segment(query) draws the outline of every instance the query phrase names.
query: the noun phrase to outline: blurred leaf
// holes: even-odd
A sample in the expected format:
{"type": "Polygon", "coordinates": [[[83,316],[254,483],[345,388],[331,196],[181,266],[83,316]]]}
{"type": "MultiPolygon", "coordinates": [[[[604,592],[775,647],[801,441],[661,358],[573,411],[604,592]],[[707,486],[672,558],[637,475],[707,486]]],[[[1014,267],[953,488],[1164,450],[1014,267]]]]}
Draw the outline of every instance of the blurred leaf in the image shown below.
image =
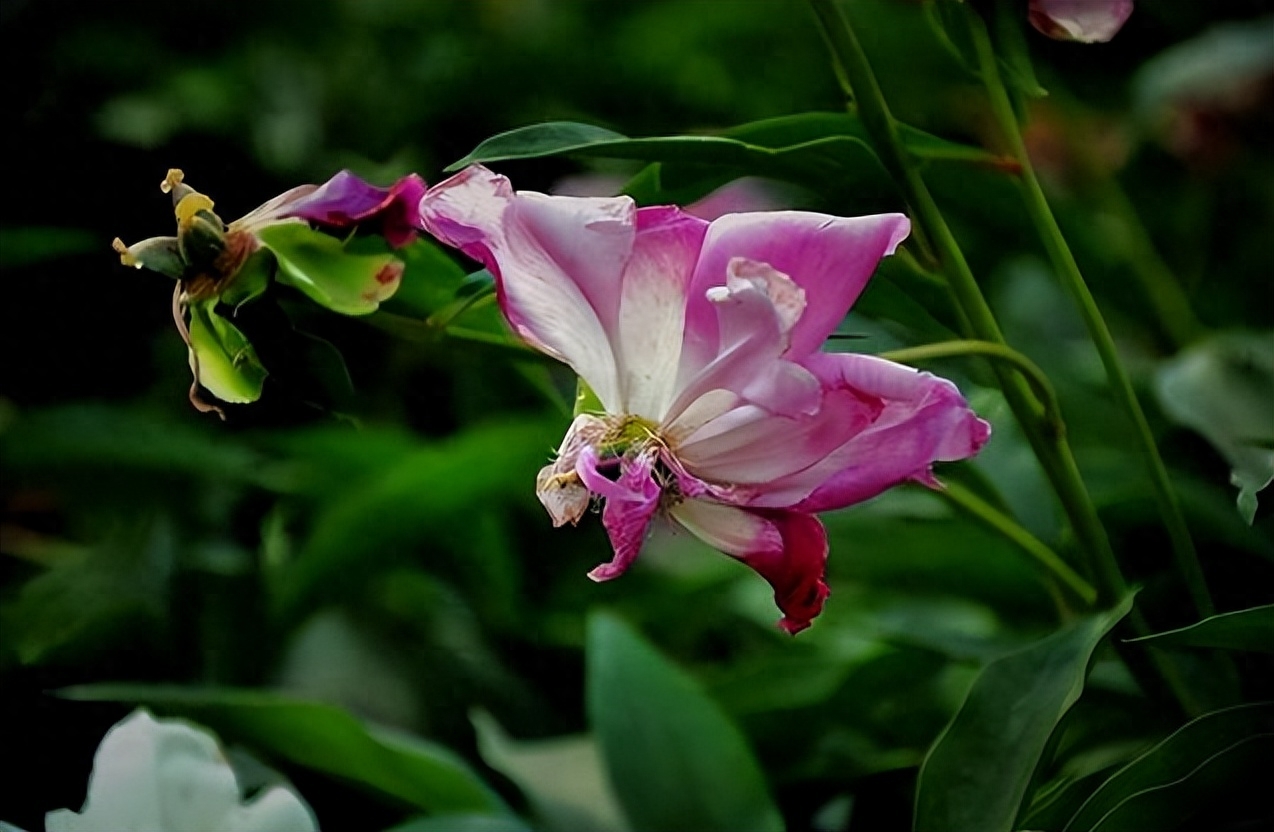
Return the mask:
{"type": "Polygon", "coordinates": [[[1161,367],[1156,376],[1156,392],[1166,414],[1175,421],[1196,430],[1210,441],[1232,467],[1231,482],[1240,489],[1237,501],[1240,513],[1249,525],[1253,522],[1257,506],[1257,493],[1274,481],[1274,420],[1271,416],[1271,404],[1274,400],[1274,333],[1225,333],[1202,341],[1192,346],[1161,367]]]}
{"type": "Polygon", "coordinates": [[[253,483],[268,487],[279,487],[282,483],[281,471],[255,452],[222,433],[215,435],[187,422],[170,421],[145,411],[95,404],[82,404],[25,413],[0,438],[0,459],[10,471],[20,470],[36,472],[65,471],[81,479],[87,471],[134,472],[152,477],[176,475],[231,482],[253,483]]]}
{"type": "Polygon", "coordinates": [[[67,698],[85,701],[114,701],[144,704],[161,713],[187,717],[211,728],[223,738],[236,740],[290,762],[348,780],[428,812],[502,812],[505,806],[496,794],[454,752],[414,736],[363,723],[338,708],[268,692],[226,688],[196,688],[123,684],[102,684],[64,688],[58,693],[67,698]]]}
{"type": "Polygon", "coordinates": [[[252,345],[239,329],[214,311],[216,299],[195,303],[188,307],[190,315],[189,328],[192,369],[196,359],[198,382],[218,399],[233,403],[253,402],[259,399],[267,373],[252,345]]]}
{"type": "Polygon", "coordinates": [[[534,832],[529,825],[515,817],[498,815],[470,814],[444,814],[431,817],[418,818],[393,827],[385,832],[534,832]]]}
{"type": "Polygon", "coordinates": [[[278,280],[301,291],[317,303],[340,314],[363,315],[375,311],[381,302],[392,296],[398,287],[403,269],[402,264],[395,255],[386,251],[378,253],[364,253],[348,247],[342,240],[314,230],[302,223],[283,223],[259,229],[258,235],[265,246],[271,250],[279,262],[278,280]]]}
{"type": "Polygon", "coordinates": [[[15,651],[20,661],[27,664],[39,662],[58,650],[87,641],[101,642],[118,633],[122,625],[143,621],[149,626],[162,620],[167,600],[167,584],[175,558],[175,542],[170,523],[149,521],[121,529],[95,547],[64,553],[49,570],[25,582],[14,601],[4,606],[0,619],[4,631],[3,642],[15,651]]]}
{"type": "Polygon", "coordinates": [[[516,423],[491,424],[474,427],[434,447],[420,447],[387,461],[386,466],[328,495],[325,506],[297,560],[287,570],[279,601],[284,611],[297,611],[311,593],[354,563],[365,564],[388,547],[428,539],[442,527],[455,527],[455,519],[468,509],[533,494],[535,473],[548,457],[559,428],[537,419],[516,423]]]}
{"type": "Polygon", "coordinates": [[[783,820],[770,798],[762,772],[740,732],[689,676],[666,660],[625,623],[609,614],[594,614],[589,621],[587,640],[587,695],[589,716],[621,803],[634,828],[651,832],[689,829],[726,832],[783,829],[783,820]]]}
{"type": "Polygon", "coordinates": [[[1028,647],[991,662],[980,673],[959,712],[931,750],[922,767],[917,788],[914,829],[928,832],[1008,832],[1013,829],[1034,771],[1057,724],[1081,694],[1092,654],[1101,640],[1130,610],[1133,598],[1130,594],[1114,609],[1088,617],[1028,647]]]}
{"type": "Polygon", "coordinates": [[[101,247],[104,254],[106,249],[95,233],[84,229],[28,226],[7,226],[0,229],[0,267],[5,269],[25,267],[48,261],[90,252],[101,247]]]}
{"type": "Polygon", "coordinates": [[[1267,652],[1274,652],[1274,604],[1216,615],[1187,627],[1130,640],[1137,642],[1150,642],[1159,647],[1181,646],[1267,652]]]}
{"type": "MultiPolygon", "coordinates": [[[[992,25],[989,27],[1005,82],[1013,93],[1032,98],[1044,97],[1048,94],[1036,78],[1023,28],[1027,18],[1019,4],[1011,2],[995,2],[992,14],[992,25]]],[[[969,14],[977,13],[968,9],[969,14]]]]}
{"type": "Polygon", "coordinates": [[[1214,798],[1227,779],[1242,785],[1242,772],[1269,771],[1274,758],[1274,703],[1257,703],[1216,711],[1194,719],[1107,779],[1090,797],[1065,827],[1068,832],[1118,832],[1133,832],[1146,829],[1172,829],[1199,808],[1199,799],[1206,796],[1214,798]]]}
{"type": "Polygon", "coordinates": [[[477,734],[480,753],[486,763],[512,780],[528,798],[545,829],[555,832],[574,832],[579,829],[594,832],[622,832],[629,829],[608,778],[595,740],[588,735],[528,741],[512,739],[489,713],[477,711],[470,716],[477,734]]]}

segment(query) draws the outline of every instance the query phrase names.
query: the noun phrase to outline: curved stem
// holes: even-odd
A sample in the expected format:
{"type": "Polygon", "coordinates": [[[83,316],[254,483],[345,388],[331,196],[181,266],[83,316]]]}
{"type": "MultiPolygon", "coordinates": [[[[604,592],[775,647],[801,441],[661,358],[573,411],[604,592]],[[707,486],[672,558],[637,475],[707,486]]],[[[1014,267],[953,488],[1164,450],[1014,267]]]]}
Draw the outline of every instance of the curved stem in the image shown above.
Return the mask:
{"type": "Polygon", "coordinates": [[[971,490],[956,482],[946,482],[940,494],[970,516],[1015,545],[1060,582],[1088,607],[1097,600],[1097,591],[1067,564],[1062,559],[1058,554],[1010,517],[997,509],[971,490]]]}
{"type": "Polygon", "coordinates": [[[982,77],[990,98],[991,108],[996,121],[1021,165],[1020,181],[1027,212],[1039,234],[1055,271],[1075,301],[1103,364],[1114,396],[1132,423],[1149,473],[1157,505],[1169,535],[1175,559],[1201,618],[1215,614],[1215,609],[1183,514],[1145,416],[1117,350],[1114,340],[1048,204],[1032,166],[1005,87],[999,75],[997,61],[988,35],[980,17],[970,14],[970,30],[978,55],[982,77]]]}
{"type": "Polygon", "coordinates": [[[977,355],[1004,362],[1023,375],[1044,410],[1045,421],[1056,435],[1063,435],[1065,428],[1055,390],[1044,372],[1026,356],[1002,343],[974,340],[954,340],[906,348],[880,353],[879,357],[905,364],[911,364],[936,359],[973,355],[977,355]]]}
{"type": "MultiPolygon", "coordinates": [[[[1004,338],[960,248],[923,179],[918,165],[906,152],[898,136],[897,127],[866,56],[850,24],[832,0],[809,0],[855,106],[874,149],[902,192],[922,232],[937,255],[972,334],[984,341],[1005,345],[1004,338]]],[[[1106,606],[1119,602],[1128,591],[1096,509],[1078,473],[1064,436],[1049,436],[1039,421],[1043,412],[1023,377],[993,363],[1000,386],[1059,499],[1097,580],[1100,599],[1106,606]]]]}

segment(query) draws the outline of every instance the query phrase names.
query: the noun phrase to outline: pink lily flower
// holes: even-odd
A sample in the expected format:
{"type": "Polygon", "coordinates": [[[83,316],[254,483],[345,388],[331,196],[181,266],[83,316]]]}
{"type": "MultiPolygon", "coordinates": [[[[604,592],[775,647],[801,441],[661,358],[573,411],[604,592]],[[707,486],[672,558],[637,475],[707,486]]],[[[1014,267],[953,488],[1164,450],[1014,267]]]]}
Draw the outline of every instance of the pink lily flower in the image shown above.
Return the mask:
{"type": "Polygon", "coordinates": [[[1043,34],[1056,40],[1068,40],[1086,43],[1106,42],[1112,39],[1124,24],[1133,11],[1133,0],[1030,0],[1028,14],[1031,25],[1043,34]]]}
{"type": "Polygon", "coordinates": [[[882,257],[891,253],[910,231],[902,214],[847,218],[793,211],[728,214],[709,223],[671,206],[637,208],[629,198],[560,197],[512,190],[508,179],[476,165],[431,189],[420,203],[424,229],[485,264],[497,278],[498,299],[509,324],[528,343],[574,368],[596,400],[573,420],[555,458],[537,477],[537,494],[557,526],[576,521],[598,500],[615,556],[589,573],[598,582],[620,576],[637,557],[653,518],[664,514],[712,546],[748,564],[773,586],[783,629],[796,634],[818,616],[828,592],[824,577],[828,546],[824,527],[813,513],[861,502],[907,479],[937,486],[930,469],[933,461],[963,459],[977,452],[989,436],[989,426],[972,413],[953,383],[873,356],[820,352],[820,346],[845,315],[882,257]]]}

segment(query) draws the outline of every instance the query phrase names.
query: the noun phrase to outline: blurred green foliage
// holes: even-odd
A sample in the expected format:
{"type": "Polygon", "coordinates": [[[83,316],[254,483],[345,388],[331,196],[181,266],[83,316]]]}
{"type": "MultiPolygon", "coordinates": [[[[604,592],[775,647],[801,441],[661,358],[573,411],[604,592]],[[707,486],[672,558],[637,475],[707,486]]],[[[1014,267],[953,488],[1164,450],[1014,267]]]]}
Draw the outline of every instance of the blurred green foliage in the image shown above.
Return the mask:
{"type": "MultiPolygon", "coordinates": [[[[793,205],[849,213],[903,207],[848,115],[809,9],[788,0],[354,0],[98,4],[9,0],[0,9],[7,133],[0,229],[5,354],[0,379],[0,745],[23,762],[0,783],[0,819],[38,830],[48,809],[80,806],[94,747],[132,701],[199,720],[288,775],[327,829],[476,830],[672,829],[671,811],[704,829],[896,830],[933,806],[922,779],[985,740],[953,718],[965,700],[1006,709],[986,681],[1033,662],[1051,672],[1053,694],[1087,682],[1081,699],[1044,697],[1022,758],[986,766],[982,789],[1008,782],[1035,801],[1003,828],[1127,828],[1140,811],[1192,829],[1232,829],[1268,810],[1253,792],[1226,791],[1269,756],[1268,711],[1250,705],[1186,721],[1170,702],[1146,698],[1113,649],[1096,643],[1114,621],[1076,616],[1017,548],[926,490],[906,488],[825,518],[832,544],[827,611],[796,640],[777,632],[768,587],[746,569],[685,536],[657,533],[630,575],[598,586],[584,574],[610,554],[599,522],[553,531],[533,497],[534,476],[565,428],[574,379],[507,340],[493,305],[469,299],[490,279],[426,241],[409,248],[401,293],[364,321],[322,314],[285,288],[235,317],[270,369],[262,400],[221,422],[188,408],[185,349],[170,324],[167,282],[117,265],[110,238],[142,239],[171,224],[157,184],[169,166],[186,169],[230,216],[345,166],[383,183],[414,169],[431,182],[493,135],[546,121],[585,124],[544,152],[487,154],[522,188],[543,190],[579,171],[618,176],[637,199],[690,201],[743,174],[787,180],[793,205]]],[[[1084,47],[1025,37],[1045,99],[1019,97],[1036,166],[1145,401],[1221,610],[1234,611],[1274,601],[1274,517],[1267,495],[1245,520],[1235,511],[1230,466],[1259,486],[1273,408],[1261,357],[1204,374],[1205,399],[1248,433],[1214,415],[1191,419],[1153,392],[1181,362],[1274,327],[1274,158],[1269,141],[1273,68],[1251,62],[1212,82],[1227,95],[1173,95],[1171,49],[1218,23],[1269,34],[1259,0],[1143,4],[1111,45],[1084,47]]],[[[908,136],[1010,340],[1052,378],[1086,482],[1156,632],[1195,624],[1124,423],[1109,398],[1095,353],[1025,220],[977,84],[935,34],[923,4],[893,0],[845,2],[908,136]]],[[[946,471],[1060,553],[1075,549],[1040,471],[985,367],[947,359],[932,368],[956,380],[996,433],[978,461],[946,471]]],[[[922,243],[880,272],[835,347],[872,352],[948,338],[960,325],[922,243]]],[[[1240,689],[1193,646],[1173,652],[1196,680],[1215,681],[1217,706],[1273,697],[1271,656],[1239,650],[1240,689]]],[[[1259,646],[1269,621],[1214,620],[1172,638],[1179,644],[1259,646]]]]}

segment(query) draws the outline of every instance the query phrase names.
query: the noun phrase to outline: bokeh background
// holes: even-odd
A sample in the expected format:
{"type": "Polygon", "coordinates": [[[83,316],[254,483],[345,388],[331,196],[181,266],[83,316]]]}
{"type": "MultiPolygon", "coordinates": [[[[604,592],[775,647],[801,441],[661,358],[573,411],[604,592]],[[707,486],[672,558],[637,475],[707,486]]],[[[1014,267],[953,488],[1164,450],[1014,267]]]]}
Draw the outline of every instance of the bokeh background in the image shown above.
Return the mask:
{"type": "MultiPolygon", "coordinates": [[[[448,339],[409,344],[364,321],[313,315],[305,324],[343,354],[349,378],[321,379],[280,333],[292,323],[267,307],[244,318],[274,374],[260,403],[233,408],[226,423],[190,409],[184,348],[171,322],[166,279],[120,266],[109,242],[172,233],[169,201],[156,186],[174,166],[230,220],[285,189],[348,168],[384,184],[411,170],[431,181],[486,137],[523,124],[559,119],[599,124],[632,136],[707,133],[770,116],[843,107],[814,19],[803,4],[784,0],[354,0],[118,3],[3,0],[0,10],[4,126],[0,325],[0,629],[0,819],[40,829],[45,810],[81,805],[94,747],[127,706],[66,701],[50,692],[74,684],[119,681],[283,689],[436,740],[466,757],[517,807],[526,806],[510,762],[479,754],[472,715],[480,708],[520,742],[585,733],[583,623],[593,608],[614,610],[693,674],[750,739],[791,829],[899,829],[908,816],[917,765],[985,660],[1055,628],[1058,614],[1045,584],[1017,551],[924,491],[907,489],[830,516],[832,601],[813,629],[792,640],[777,632],[767,586],[747,570],[683,537],[659,535],[631,575],[596,586],[584,574],[610,554],[599,522],[553,531],[533,497],[533,476],[568,423],[544,389],[570,397],[573,380],[556,369],[448,339]]],[[[1235,45],[1274,35],[1262,0],[1142,3],[1112,44],[1088,47],[1028,38],[1047,97],[1032,104],[1030,142],[1061,216],[1136,376],[1189,511],[1222,609],[1270,602],[1274,568],[1269,508],[1248,528],[1235,513],[1227,460],[1202,436],[1169,423],[1153,402],[1154,371],[1201,331],[1268,330],[1274,322],[1273,70],[1235,45]],[[1149,261],[1181,283],[1195,310],[1178,332],[1155,321],[1140,285],[1149,261]],[[1223,24],[1235,37],[1168,64],[1154,58],[1223,24]]],[[[1105,393],[1099,364],[1009,192],[989,176],[981,186],[951,183],[946,206],[1008,333],[1058,384],[1083,469],[1129,570],[1155,600],[1160,628],[1190,620],[1183,592],[1162,577],[1170,559],[1124,425],[1105,393]]],[[[926,28],[920,4],[895,0],[849,2],[898,116],[933,133],[994,148],[981,96],[926,28]]],[[[998,396],[967,363],[940,364],[997,428],[984,457],[949,476],[997,486],[1024,525],[1049,542],[1069,546],[1040,475],[998,396]]],[[[411,815],[410,807],[255,748],[290,778],[328,829],[383,829],[411,815]]],[[[890,294],[886,283],[845,326],[867,350],[938,340],[949,325],[890,294]]],[[[595,173],[623,181],[636,165],[550,158],[496,166],[522,188],[548,191],[568,176],[595,173]]],[[[845,212],[891,207],[888,196],[776,187],[770,195],[786,204],[845,212]]],[[[1112,715],[1106,736],[1133,746],[1153,728],[1120,710],[1128,689],[1114,671],[1090,707],[1112,715]]],[[[584,797],[586,818],[615,820],[594,796],[584,797]]],[[[587,754],[552,764],[589,769],[587,754]]]]}

